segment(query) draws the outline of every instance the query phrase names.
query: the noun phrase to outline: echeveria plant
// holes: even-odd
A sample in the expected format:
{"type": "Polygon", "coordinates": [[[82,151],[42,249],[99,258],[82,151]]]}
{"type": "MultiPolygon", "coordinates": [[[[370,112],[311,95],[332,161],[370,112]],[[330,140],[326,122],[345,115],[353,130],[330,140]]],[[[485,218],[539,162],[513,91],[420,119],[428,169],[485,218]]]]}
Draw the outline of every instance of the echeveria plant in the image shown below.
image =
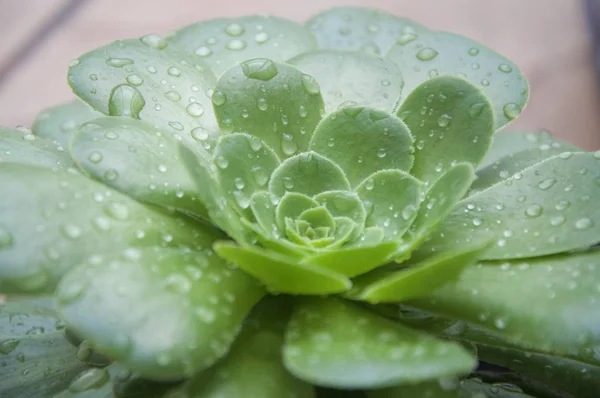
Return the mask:
{"type": "Polygon", "coordinates": [[[201,21],[168,35],[119,41],[92,51],[71,62],[67,78],[79,100],[47,110],[38,117],[32,129],[0,129],[0,292],[9,296],[0,310],[0,397],[256,397],[265,398],[350,397],[597,397],[600,390],[600,252],[593,247],[600,241],[600,152],[586,152],[543,133],[496,132],[518,116],[528,100],[528,84],[513,62],[462,36],[430,30],[409,20],[372,10],[339,7],[317,15],[304,25],[267,15],[201,21]]]}

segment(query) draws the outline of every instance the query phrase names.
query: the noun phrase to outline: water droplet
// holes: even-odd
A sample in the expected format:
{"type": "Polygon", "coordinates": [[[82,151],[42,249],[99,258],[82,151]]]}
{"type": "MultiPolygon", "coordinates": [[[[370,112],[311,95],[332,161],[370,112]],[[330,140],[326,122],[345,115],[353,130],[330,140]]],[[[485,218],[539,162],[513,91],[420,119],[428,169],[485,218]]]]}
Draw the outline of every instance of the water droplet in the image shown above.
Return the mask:
{"type": "Polygon", "coordinates": [[[88,341],[85,340],[81,342],[77,348],[76,356],[80,361],[85,362],[89,361],[93,354],[93,351],[88,341]]]}
{"type": "Polygon", "coordinates": [[[87,370],[86,370],[77,375],[68,388],[70,392],[77,393],[84,392],[93,389],[97,389],[107,383],[110,378],[108,372],[105,368],[92,368],[87,370]]]}
{"type": "Polygon", "coordinates": [[[539,205],[535,204],[528,207],[525,212],[526,216],[532,218],[538,217],[542,214],[543,210],[543,207],[539,205]]]}
{"type": "Polygon", "coordinates": [[[246,42],[242,40],[238,39],[232,39],[227,43],[226,48],[230,50],[238,51],[243,50],[246,46],[246,42]]]}
{"type": "Polygon", "coordinates": [[[196,102],[192,102],[186,107],[186,111],[190,116],[195,117],[199,117],[203,115],[204,113],[204,109],[200,103],[196,102]]]}
{"type": "Polygon", "coordinates": [[[262,111],[266,111],[268,108],[268,104],[265,98],[259,98],[257,102],[258,109],[262,111]]]}
{"type": "Polygon", "coordinates": [[[473,219],[472,222],[474,226],[478,227],[482,225],[483,221],[481,218],[476,217],[476,218],[473,219]]]}
{"type": "Polygon", "coordinates": [[[107,169],[103,174],[104,180],[109,181],[107,182],[113,181],[117,179],[119,175],[117,171],[115,169],[109,168],[111,169],[107,169]]]}
{"type": "Polygon", "coordinates": [[[218,167],[222,169],[226,169],[229,165],[229,163],[227,159],[221,155],[220,155],[215,158],[215,163],[218,167]]]}
{"type": "Polygon", "coordinates": [[[19,345],[20,341],[15,339],[10,339],[4,341],[0,343],[0,354],[7,355],[14,351],[18,345],[19,345]]]}
{"type": "Polygon", "coordinates": [[[238,36],[242,35],[245,31],[243,27],[238,23],[232,23],[225,28],[225,32],[230,36],[238,36]]]}
{"type": "Polygon", "coordinates": [[[401,45],[405,45],[417,39],[417,35],[413,33],[407,33],[402,35],[397,39],[397,43],[401,45]]]}
{"type": "Polygon", "coordinates": [[[260,32],[255,35],[255,39],[256,43],[261,44],[262,44],[268,41],[269,39],[269,35],[265,32],[260,32]]]}
{"type": "Polygon", "coordinates": [[[78,59],[74,59],[69,62],[69,67],[75,67],[79,65],[80,63],[80,61],[78,59]]]}
{"type": "Polygon", "coordinates": [[[104,211],[108,216],[116,220],[121,221],[126,221],[129,217],[129,209],[126,205],[119,202],[111,201],[105,206],[104,211]]]}
{"type": "Polygon", "coordinates": [[[258,80],[267,81],[272,79],[277,75],[278,71],[276,65],[271,60],[258,58],[243,62],[241,66],[244,75],[250,78],[258,80]]]}
{"type": "Polygon", "coordinates": [[[256,182],[259,186],[263,186],[267,184],[269,178],[263,169],[258,165],[254,165],[251,170],[253,174],[253,176],[256,182]]]}
{"type": "Polygon", "coordinates": [[[374,181],[372,178],[369,178],[369,179],[365,181],[365,185],[364,185],[366,190],[370,191],[374,189],[375,182],[374,181]]]}
{"type": "Polygon", "coordinates": [[[312,95],[316,95],[320,93],[320,87],[318,83],[312,76],[306,74],[302,74],[301,80],[303,87],[308,94],[312,95]]]}
{"type": "Polygon", "coordinates": [[[482,79],[480,83],[481,83],[482,86],[487,87],[490,85],[490,81],[486,79],[482,79]]]}
{"type": "Polygon", "coordinates": [[[506,322],[504,318],[499,317],[494,320],[494,326],[498,329],[502,330],[506,328],[506,322]]]}
{"type": "Polygon", "coordinates": [[[227,97],[225,93],[221,91],[215,91],[212,96],[212,104],[218,107],[223,106],[227,101],[227,97]]]}
{"type": "Polygon", "coordinates": [[[281,149],[284,154],[288,156],[292,155],[296,152],[298,148],[293,136],[291,134],[285,133],[282,136],[281,145],[281,149]]]}
{"type": "Polygon", "coordinates": [[[242,178],[238,177],[236,179],[235,177],[234,183],[235,187],[240,190],[244,188],[245,186],[245,184],[242,178]]]}
{"type": "Polygon", "coordinates": [[[471,105],[468,111],[467,110],[468,116],[472,119],[474,119],[480,116],[485,108],[486,108],[486,104],[484,103],[476,103],[472,105],[471,105]]]}
{"type": "Polygon", "coordinates": [[[178,92],[174,91],[169,91],[164,94],[164,95],[166,98],[173,102],[177,102],[177,101],[181,100],[181,96],[178,92]]]}
{"type": "Polygon", "coordinates": [[[121,68],[122,67],[131,64],[135,63],[132,59],[126,58],[110,58],[106,60],[106,64],[110,65],[109,66],[121,68]]]}
{"type": "Polygon", "coordinates": [[[164,283],[167,290],[176,293],[184,295],[189,293],[192,287],[191,282],[187,277],[181,274],[170,274],[166,279],[164,283]]]}
{"type": "Polygon", "coordinates": [[[103,157],[101,153],[96,151],[93,152],[89,154],[91,155],[88,156],[88,160],[93,163],[96,164],[102,161],[103,157]]]}
{"type": "Polygon", "coordinates": [[[439,53],[434,49],[429,47],[425,47],[418,51],[416,55],[417,58],[422,61],[429,61],[435,58],[439,53]]]}
{"type": "Polygon", "coordinates": [[[130,84],[134,86],[138,86],[142,85],[144,81],[143,78],[136,74],[132,74],[126,77],[126,81],[130,84]]]}
{"type": "Polygon", "coordinates": [[[159,35],[154,34],[150,34],[142,37],[140,39],[141,42],[146,45],[157,50],[161,50],[167,47],[168,43],[159,35]]]}
{"type": "Polygon", "coordinates": [[[479,49],[475,48],[471,48],[468,50],[468,54],[472,56],[475,56],[479,54],[479,49]]]}
{"type": "Polygon", "coordinates": [[[60,227],[61,232],[66,238],[70,239],[75,240],[81,237],[82,233],[81,229],[77,226],[73,224],[65,224],[60,227]]]}
{"type": "Polygon", "coordinates": [[[504,105],[503,110],[504,114],[508,119],[512,120],[516,118],[521,112],[521,107],[517,104],[513,103],[509,103],[504,105]]]}
{"type": "Polygon", "coordinates": [[[134,87],[128,84],[122,84],[113,88],[110,94],[109,99],[108,108],[110,116],[121,116],[139,119],[139,114],[144,107],[146,102],[140,92],[134,87]]]}
{"type": "Polygon", "coordinates": [[[191,137],[198,141],[203,141],[207,140],[209,136],[208,131],[201,127],[195,127],[191,132],[191,137]]]}
{"type": "Polygon", "coordinates": [[[299,115],[302,119],[303,118],[307,117],[308,113],[308,112],[305,106],[301,105],[299,107],[299,115]]]}
{"type": "Polygon", "coordinates": [[[563,211],[569,208],[571,204],[570,203],[569,201],[564,200],[559,202],[558,202],[555,207],[557,211],[563,211]]]}
{"type": "Polygon", "coordinates": [[[157,69],[154,66],[150,65],[149,67],[148,65],[146,69],[148,70],[148,72],[153,74],[157,73],[157,69]]]}
{"type": "Polygon", "coordinates": [[[498,66],[498,68],[501,72],[508,73],[512,72],[512,67],[506,64],[502,63],[498,66]]]}
{"type": "Polygon", "coordinates": [[[554,226],[559,226],[564,224],[566,219],[562,216],[556,216],[551,219],[551,225],[554,226]]]}
{"type": "Polygon", "coordinates": [[[215,312],[203,306],[199,306],[201,307],[196,308],[195,313],[204,323],[210,324],[214,322],[216,318],[216,316],[215,312]]]}
{"type": "Polygon", "coordinates": [[[200,46],[195,50],[195,54],[200,55],[198,56],[204,57],[208,56],[212,54],[212,50],[208,47],[204,45],[201,46],[200,46]]]}
{"type": "Polygon", "coordinates": [[[594,224],[592,220],[589,218],[585,217],[576,221],[575,225],[576,229],[581,230],[583,230],[591,228],[594,224]]]}
{"type": "Polygon", "coordinates": [[[438,118],[438,125],[443,128],[443,127],[447,127],[450,123],[452,119],[451,115],[443,114],[438,118]]]}
{"type": "Polygon", "coordinates": [[[283,177],[282,180],[284,187],[289,190],[292,189],[293,189],[294,185],[293,180],[289,177],[283,177]]]}
{"type": "Polygon", "coordinates": [[[543,190],[546,190],[552,187],[556,182],[557,181],[553,178],[547,178],[538,183],[537,187],[543,190]]]}

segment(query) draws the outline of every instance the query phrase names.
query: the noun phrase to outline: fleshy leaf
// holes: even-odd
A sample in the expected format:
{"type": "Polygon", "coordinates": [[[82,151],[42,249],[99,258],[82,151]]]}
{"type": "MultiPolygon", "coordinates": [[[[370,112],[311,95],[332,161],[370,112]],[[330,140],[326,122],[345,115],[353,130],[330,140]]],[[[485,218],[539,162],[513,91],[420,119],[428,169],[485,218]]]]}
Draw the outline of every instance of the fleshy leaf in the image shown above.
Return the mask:
{"type": "Polygon", "coordinates": [[[377,271],[358,278],[353,283],[353,289],[345,295],[349,298],[366,301],[371,303],[400,302],[424,296],[443,286],[456,280],[464,268],[475,263],[483,248],[464,250],[436,257],[420,263],[413,264],[408,268],[397,271],[391,270],[385,270],[377,271]]]}
{"type": "Polygon", "coordinates": [[[316,129],[310,145],[311,149],[329,158],[342,168],[353,188],[374,172],[386,169],[396,169],[408,172],[413,164],[413,139],[406,125],[399,119],[383,111],[369,108],[351,107],[337,111],[323,119],[316,129]]]}
{"type": "Polygon", "coordinates": [[[27,303],[17,303],[0,304],[0,365],[2,370],[0,374],[0,396],[14,398],[46,398],[68,386],[72,378],[88,366],[77,358],[77,349],[64,336],[64,324],[51,310],[37,308],[27,303]]]}
{"type": "Polygon", "coordinates": [[[321,90],[327,111],[332,112],[347,104],[367,106],[384,110],[390,113],[394,110],[399,100],[403,84],[401,71],[395,63],[379,57],[368,54],[356,52],[327,50],[322,50],[301,54],[287,62],[313,77],[321,84],[321,90]]]}
{"type": "Polygon", "coordinates": [[[281,197],[287,192],[298,192],[309,196],[313,196],[326,191],[339,190],[350,190],[349,182],[341,168],[330,160],[314,152],[305,152],[288,159],[283,162],[273,173],[268,187],[270,192],[281,197]]]}
{"type": "Polygon", "coordinates": [[[247,61],[230,69],[219,78],[216,89],[211,99],[221,130],[225,133],[242,132],[257,136],[268,144],[282,159],[306,150],[314,129],[320,120],[324,105],[319,86],[315,79],[292,66],[267,59],[260,58],[247,61]]]}
{"type": "Polygon", "coordinates": [[[377,226],[383,228],[385,239],[400,240],[415,218],[421,199],[421,193],[422,183],[407,173],[397,170],[381,170],[366,178],[355,190],[363,202],[367,212],[366,227],[377,226]]]}
{"type": "Polygon", "coordinates": [[[104,115],[95,111],[87,104],[79,100],[75,100],[70,102],[46,109],[38,115],[34,122],[32,129],[34,135],[53,141],[57,141],[63,146],[68,147],[70,143],[73,133],[84,123],[104,115]]]}
{"type": "Polygon", "coordinates": [[[297,259],[274,252],[250,246],[243,247],[227,242],[218,242],[214,248],[218,255],[235,264],[264,283],[270,291],[281,293],[296,294],[328,294],[346,291],[350,288],[351,282],[341,274],[309,264],[301,264],[297,259]]]}
{"type": "Polygon", "coordinates": [[[286,192],[279,202],[276,209],[276,218],[277,224],[281,230],[285,230],[285,219],[290,217],[293,221],[305,211],[312,208],[318,207],[320,205],[315,200],[303,194],[295,192],[286,192]]]}
{"type": "Polygon", "coordinates": [[[448,284],[427,297],[411,302],[415,306],[446,316],[463,320],[491,329],[501,337],[511,340],[525,348],[565,355],[585,354],[600,343],[600,310],[597,304],[600,294],[597,288],[600,281],[600,267],[596,267],[600,259],[600,251],[594,250],[587,252],[500,263],[483,263],[465,269],[456,282],[448,284]]]}
{"type": "Polygon", "coordinates": [[[266,293],[249,275],[228,266],[214,254],[167,248],[146,248],[141,250],[131,250],[100,257],[82,264],[70,272],[61,282],[56,292],[59,311],[71,329],[107,356],[143,376],[165,380],[189,376],[210,366],[227,352],[248,312],[266,293]]]}
{"type": "Polygon", "coordinates": [[[259,191],[252,195],[250,202],[250,207],[254,217],[262,229],[263,234],[268,238],[278,237],[280,232],[278,226],[276,216],[276,204],[278,199],[273,195],[265,191],[259,191]]]}
{"type": "Polygon", "coordinates": [[[4,293],[36,293],[51,292],[64,273],[88,257],[130,247],[159,246],[177,246],[202,249],[210,247],[212,237],[220,235],[210,228],[180,217],[175,214],[168,215],[149,208],[103,185],[87,179],[79,174],[56,172],[32,166],[2,163],[0,167],[0,180],[7,195],[0,195],[0,290],[4,293]],[[28,193],[29,187],[35,187],[35,196],[28,193]]]}
{"type": "Polygon", "coordinates": [[[465,80],[449,76],[443,76],[429,80],[414,88],[399,108],[398,114],[407,126],[415,139],[414,164],[410,173],[422,180],[432,182],[456,162],[468,162],[476,166],[484,157],[490,145],[494,131],[493,123],[494,117],[490,102],[480,90],[465,80]]]}
{"type": "Polygon", "coordinates": [[[253,58],[267,58],[277,61],[285,61],[299,54],[316,49],[315,39],[302,26],[295,22],[281,18],[265,15],[255,15],[236,18],[224,18],[201,21],[185,27],[175,32],[168,40],[189,52],[193,52],[199,56],[219,75],[238,63],[253,58]]]}
{"type": "Polygon", "coordinates": [[[80,167],[93,178],[140,201],[169,208],[179,209],[206,219],[206,211],[199,197],[198,190],[189,172],[179,159],[179,142],[169,134],[157,130],[148,124],[134,119],[119,117],[104,117],[85,124],[74,134],[71,146],[71,154],[80,167]]]}
{"type": "Polygon", "coordinates": [[[387,54],[386,58],[391,60],[401,67],[405,81],[405,92],[410,93],[426,80],[441,75],[451,75],[463,77],[476,87],[480,88],[493,105],[494,121],[494,130],[498,129],[517,117],[527,103],[529,96],[529,88],[527,82],[516,65],[504,57],[474,41],[456,34],[432,31],[421,31],[411,35],[407,35],[396,43],[387,54]]]}
{"type": "Polygon", "coordinates": [[[154,34],[138,39],[133,39],[115,42],[87,53],[71,64],[69,71],[69,83],[76,95],[102,113],[112,116],[124,116],[144,120],[161,130],[175,135],[189,142],[197,142],[210,143],[211,137],[218,132],[207,90],[214,88],[216,79],[212,71],[204,64],[199,56],[191,54],[171,45],[154,34]]]}
{"type": "Polygon", "coordinates": [[[187,382],[181,390],[189,396],[197,398],[236,397],[280,398],[284,397],[311,398],[315,397],[314,387],[292,376],[281,363],[281,349],[286,321],[289,316],[289,309],[285,300],[272,298],[263,301],[257,305],[247,320],[239,336],[226,357],[208,371],[200,374],[187,382]]]}
{"type": "Polygon", "coordinates": [[[409,19],[397,17],[381,10],[355,7],[336,7],[316,15],[306,23],[307,28],[316,36],[320,48],[335,50],[345,50],[360,51],[383,56],[395,42],[406,35],[427,29],[409,19]]]}
{"type": "Polygon", "coordinates": [[[75,166],[69,155],[67,148],[56,142],[37,137],[26,129],[9,129],[0,127],[0,163],[7,162],[39,166],[49,168],[64,169],[75,166]]]}
{"type": "Polygon", "coordinates": [[[216,166],[216,174],[224,194],[231,204],[243,212],[250,207],[250,198],[257,191],[265,189],[272,173],[279,164],[279,160],[274,152],[259,139],[250,135],[238,133],[222,136],[219,140],[214,152],[213,162],[216,166]]]}
{"type": "Polygon", "coordinates": [[[490,239],[496,239],[496,245],[487,250],[483,258],[491,259],[531,257],[563,252],[596,244],[600,241],[600,210],[593,198],[600,196],[600,185],[596,182],[600,176],[600,153],[567,153],[546,160],[510,177],[504,181],[462,200],[452,212],[420,250],[424,253],[448,250],[458,246],[471,245],[490,239]]]}
{"type": "Polygon", "coordinates": [[[366,212],[361,200],[355,192],[349,191],[329,191],[316,195],[314,198],[316,201],[325,206],[332,215],[337,218],[341,217],[345,217],[354,223],[354,229],[351,235],[348,239],[350,241],[355,239],[362,235],[364,231],[364,226],[366,219],[366,212]]]}
{"type": "Polygon", "coordinates": [[[477,362],[457,344],[440,340],[407,328],[397,323],[338,299],[313,299],[302,300],[297,304],[287,328],[283,353],[285,366],[293,374],[302,379],[320,386],[344,388],[351,389],[384,387],[406,383],[414,383],[431,379],[468,373],[477,362]]]}

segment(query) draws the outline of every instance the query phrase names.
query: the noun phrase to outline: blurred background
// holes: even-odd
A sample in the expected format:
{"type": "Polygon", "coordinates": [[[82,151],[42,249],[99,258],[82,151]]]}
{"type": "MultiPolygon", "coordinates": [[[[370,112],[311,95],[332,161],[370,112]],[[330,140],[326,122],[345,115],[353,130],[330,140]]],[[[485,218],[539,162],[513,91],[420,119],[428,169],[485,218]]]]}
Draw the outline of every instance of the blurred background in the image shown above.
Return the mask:
{"type": "Polygon", "coordinates": [[[66,72],[69,61],[94,48],[120,38],[136,37],[150,33],[165,33],[178,27],[202,19],[260,13],[274,14],[302,22],[315,13],[331,7],[343,5],[381,8],[397,15],[408,17],[433,29],[450,31],[465,35],[488,46],[507,57],[520,66],[531,84],[531,100],[523,115],[507,128],[526,130],[548,129],[553,134],[590,150],[600,148],[600,105],[594,55],[596,20],[600,25],[600,2],[596,0],[312,0],[295,1],[275,0],[50,0],[0,0],[0,125],[9,126],[23,125],[30,126],[37,113],[47,107],[74,98],[66,82],[66,72]]]}

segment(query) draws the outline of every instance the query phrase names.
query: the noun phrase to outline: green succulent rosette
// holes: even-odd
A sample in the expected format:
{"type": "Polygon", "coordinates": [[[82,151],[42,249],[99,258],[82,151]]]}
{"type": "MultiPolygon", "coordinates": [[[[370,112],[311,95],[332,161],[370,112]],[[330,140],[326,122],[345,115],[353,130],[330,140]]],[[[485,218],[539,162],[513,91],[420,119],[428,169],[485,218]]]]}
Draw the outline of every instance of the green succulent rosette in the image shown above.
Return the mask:
{"type": "Polygon", "coordinates": [[[369,9],[337,8],[318,14],[304,25],[265,15],[197,22],[165,37],[153,35],[110,43],[71,62],[67,79],[79,99],[41,113],[31,130],[0,128],[0,292],[9,296],[0,309],[0,370],[0,396],[21,397],[338,397],[595,397],[600,386],[600,254],[595,246],[600,240],[600,153],[586,152],[543,133],[496,132],[518,116],[528,100],[528,84],[516,65],[480,44],[454,34],[430,30],[410,20],[369,9]]]}

